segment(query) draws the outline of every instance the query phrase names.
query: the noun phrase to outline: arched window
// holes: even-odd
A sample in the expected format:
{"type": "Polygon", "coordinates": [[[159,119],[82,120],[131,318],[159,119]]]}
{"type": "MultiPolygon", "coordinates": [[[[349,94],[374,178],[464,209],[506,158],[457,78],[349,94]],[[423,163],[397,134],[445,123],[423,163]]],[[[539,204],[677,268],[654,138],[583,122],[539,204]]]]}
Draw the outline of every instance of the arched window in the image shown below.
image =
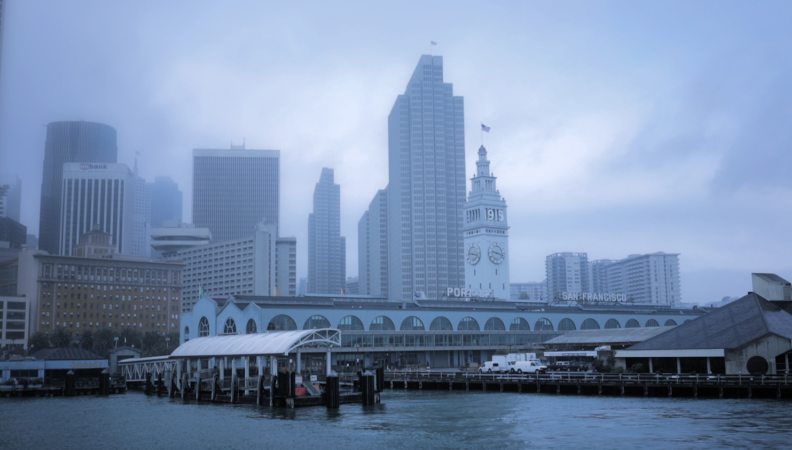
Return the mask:
{"type": "Polygon", "coordinates": [[[391,319],[385,316],[378,316],[371,322],[370,327],[370,331],[395,331],[395,325],[391,319]]]}
{"type": "Polygon", "coordinates": [[[270,321],[267,327],[267,331],[283,331],[296,330],[297,328],[296,323],[290,316],[286,315],[277,315],[270,321]]]}
{"type": "Polygon", "coordinates": [[[246,326],[246,334],[256,334],[257,332],[257,327],[256,323],[254,319],[249,319],[246,326]]]}
{"type": "Polygon", "coordinates": [[[473,318],[468,316],[462,319],[459,323],[457,329],[459,331],[479,331],[480,327],[477,321],[473,318]]]}
{"type": "Polygon", "coordinates": [[[418,330],[422,331],[426,329],[422,321],[418,318],[414,316],[410,316],[403,321],[399,330],[404,331],[418,330]]]}
{"type": "Polygon", "coordinates": [[[548,319],[543,317],[543,318],[538,319],[534,327],[534,331],[554,331],[554,328],[552,322],[548,319]]]}
{"type": "Polygon", "coordinates": [[[184,330],[184,334],[185,342],[189,340],[190,336],[189,334],[190,332],[189,327],[185,327],[184,330]]]}
{"type": "Polygon", "coordinates": [[[231,318],[230,317],[225,321],[224,328],[224,334],[237,334],[237,331],[235,321],[231,318]]]}
{"type": "Polygon", "coordinates": [[[332,327],[328,319],[321,315],[314,315],[307,319],[303,328],[305,330],[311,329],[328,328],[332,327]]]}
{"type": "Polygon", "coordinates": [[[488,319],[483,330],[488,331],[505,331],[505,326],[502,320],[496,317],[491,317],[493,318],[488,319]]]}
{"type": "Polygon", "coordinates": [[[572,320],[568,318],[564,318],[559,322],[558,326],[558,330],[561,331],[572,331],[577,329],[576,326],[572,320]]]}
{"type": "Polygon", "coordinates": [[[645,327],[658,327],[659,325],[659,324],[655,319],[651,319],[646,322],[645,327]]]}
{"type": "Polygon", "coordinates": [[[669,319],[665,322],[664,326],[676,326],[677,324],[673,319],[669,319]]]}
{"type": "Polygon", "coordinates": [[[640,326],[639,322],[635,319],[631,319],[626,323],[625,328],[639,328],[640,326]]]}
{"type": "Polygon", "coordinates": [[[208,320],[206,317],[202,317],[199,322],[199,337],[202,337],[209,336],[210,332],[210,329],[208,320]]]}
{"type": "Polygon", "coordinates": [[[615,319],[610,319],[606,322],[605,327],[605,329],[616,329],[621,328],[621,326],[619,322],[615,319]]]}
{"type": "Polygon", "coordinates": [[[430,325],[430,330],[435,330],[439,331],[446,330],[453,330],[453,327],[450,321],[446,318],[442,316],[438,316],[440,317],[435,318],[430,325]]]}
{"type": "Polygon", "coordinates": [[[528,322],[524,319],[519,317],[513,320],[510,325],[510,331],[530,331],[530,327],[528,322]]]}
{"type": "Polygon", "coordinates": [[[595,320],[591,318],[585,319],[581,326],[581,330],[596,330],[600,329],[600,327],[599,323],[595,320]]]}
{"type": "Polygon", "coordinates": [[[364,326],[361,320],[355,316],[349,315],[342,318],[339,322],[337,328],[343,331],[364,331],[364,326]]]}

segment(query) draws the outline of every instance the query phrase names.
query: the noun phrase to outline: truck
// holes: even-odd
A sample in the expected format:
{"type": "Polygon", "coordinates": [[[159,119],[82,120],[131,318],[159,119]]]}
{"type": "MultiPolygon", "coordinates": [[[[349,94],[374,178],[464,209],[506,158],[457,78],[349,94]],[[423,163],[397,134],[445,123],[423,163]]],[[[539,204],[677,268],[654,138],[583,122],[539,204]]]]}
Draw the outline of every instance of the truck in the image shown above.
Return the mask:
{"type": "Polygon", "coordinates": [[[494,355],[491,361],[484,362],[478,369],[479,373],[507,373],[509,370],[508,360],[507,355],[494,355]]]}
{"type": "Polygon", "coordinates": [[[532,373],[545,373],[548,368],[536,360],[527,360],[525,361],[513,360],[509,362],[509,373],[515,374],[532,373]]]}

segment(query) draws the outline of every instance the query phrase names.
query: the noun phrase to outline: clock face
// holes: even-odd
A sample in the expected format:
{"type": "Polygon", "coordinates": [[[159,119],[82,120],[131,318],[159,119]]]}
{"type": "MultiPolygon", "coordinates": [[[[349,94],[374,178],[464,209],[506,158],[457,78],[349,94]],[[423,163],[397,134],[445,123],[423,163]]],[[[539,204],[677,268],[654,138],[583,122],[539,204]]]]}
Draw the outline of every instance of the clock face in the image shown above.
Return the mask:
{"type": "Polygon", "coordinates": [[[477,244],[474,243],[469,245],[467,252],[467,260],[469,264],[474,265],[478,263],[480,259],[481,255],[481,250],[477,244]]]}
{"type": "Polygon", "coordinates": [[[489,256],[492,262],[496,264],[499,264],[503,262],[505,258],[505,251],[501,245],[497,243],[492,243],[489,248],[489,256]]]}

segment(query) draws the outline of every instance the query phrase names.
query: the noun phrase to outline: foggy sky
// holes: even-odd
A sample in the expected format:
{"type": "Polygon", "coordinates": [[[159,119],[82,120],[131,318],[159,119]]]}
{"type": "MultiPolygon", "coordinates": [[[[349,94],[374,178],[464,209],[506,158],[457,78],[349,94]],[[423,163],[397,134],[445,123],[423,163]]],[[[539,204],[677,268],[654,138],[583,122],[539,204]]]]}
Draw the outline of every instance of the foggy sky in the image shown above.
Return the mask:
{"type": "Polygon", "coordinates": [[[184,192],[185,222],[191,219],[191,149],[222,148],[245,141],[249,149],[281,149],[281,235],[298,238],[298,277],[307,276],[307,220],[321,167],[332,167],[341,190],[342,235],[347,237],[347,276],[357,275],[357,223],[378,189],[387,185],[387,116],[398,94],[402,94],[421,54],[431,53],[444,56],[444,77],[465,100],[467,179],[474,174],[481,122],[493,128],[484,138],[492,168],[509,209],[511,282],[543,280],[545,256],[562,251],[587,252],[590,259],[621,259],[631,254],[661,251],[680,254],[682,301],[709,303],[750,291],[750,272],[773,272],[792,279],[792,240],[788,236],[792,202],[792,64],[789,2],[391,2],[301,2],[297,7],[283,2],[8,1],[0,84],[0,174],[18,174],[23,180],[22,222],[36,235],[46,123],[63,120],[88,120],[112,125],[118,132],[119,161],[132,166],[138,150],[140,175],[152,182],[157,175],[170,175],[184,192]]]}

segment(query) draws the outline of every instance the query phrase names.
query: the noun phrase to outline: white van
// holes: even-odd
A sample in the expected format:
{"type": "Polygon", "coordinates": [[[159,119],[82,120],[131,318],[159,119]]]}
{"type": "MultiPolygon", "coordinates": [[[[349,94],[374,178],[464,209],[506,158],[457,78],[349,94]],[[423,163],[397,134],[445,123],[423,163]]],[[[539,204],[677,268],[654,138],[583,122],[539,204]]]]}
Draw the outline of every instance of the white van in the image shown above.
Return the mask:
{"type": "Polygon", "coordinates": [[[515,374],[530,373],[546,373],[547,367],[540,364],[540,362],[535,360],[529,361],[509,361],[509,373],[515,374]]]}
{"type": "Polygon", "coordinates": [[[509,369],[508,365],[501,362],[487,361],[480,366],[478,370],[479,373],[506,373],[509,369]]]}

